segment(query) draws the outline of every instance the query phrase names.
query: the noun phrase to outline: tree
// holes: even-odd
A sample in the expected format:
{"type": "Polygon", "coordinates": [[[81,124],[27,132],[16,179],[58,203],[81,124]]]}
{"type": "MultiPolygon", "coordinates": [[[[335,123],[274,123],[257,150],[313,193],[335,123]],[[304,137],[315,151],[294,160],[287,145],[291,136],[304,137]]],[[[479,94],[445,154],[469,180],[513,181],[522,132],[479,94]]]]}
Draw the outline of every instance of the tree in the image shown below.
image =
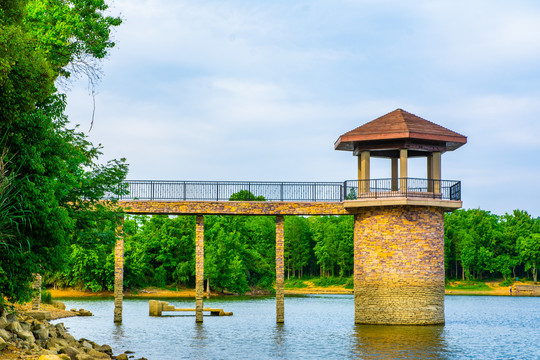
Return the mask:
{"type": "Polygon", "coordinates": [[[537,282],[537,276],[538,268],[540,264],[540,233],[533,233],[528,236],[519,238],[518,243],[519,252],[522,260],[525,265],[525,271],[532,270],[534,284],[538,283],[537,282]]]}
{"type": "Polygon", "coordinates": [[[247,190],[241,190],[238,192],[234,193],[230,196],[229,201],[266,201],[266,199],[262,196],[255,196],[254,194],[247,190]]]}
{"type": "Polygon", "coordinates": [[[64,114],[66,97],[56,92],[55,81],[70,74],[68,67],[80,58],[100,60],[114,44],[109,39],[110,28],[120,23],[103,16],[104,1],[66,0],[33,0],[0,2],[0,134],[11,161],[8,166],[10,172],[17,174],[12,183],[19,193],[17,198],[26,220],[18,227],[15,235],[20,251],[4,254],[0,267],[6,269],[11,264],[19,264],[0,286],[0,297],[5,296],[14,301],[28,299],[30,293],[26,289],[34,272],[51,271],[62,266],[66,249],[72,243],[89,240],[87,235],[95,232],[97,218],[103,216],[116,220],[118,214],[97,201],[106,194],[117,197],[125,191],[119,184],[128,171],[124,160],[114,160],[99,166],[100,148],[89,143],[84,134],[68,128],[68,119],[64,114]],[[78,22],[85,23],[80,26],[66,26],[78,22]]]}

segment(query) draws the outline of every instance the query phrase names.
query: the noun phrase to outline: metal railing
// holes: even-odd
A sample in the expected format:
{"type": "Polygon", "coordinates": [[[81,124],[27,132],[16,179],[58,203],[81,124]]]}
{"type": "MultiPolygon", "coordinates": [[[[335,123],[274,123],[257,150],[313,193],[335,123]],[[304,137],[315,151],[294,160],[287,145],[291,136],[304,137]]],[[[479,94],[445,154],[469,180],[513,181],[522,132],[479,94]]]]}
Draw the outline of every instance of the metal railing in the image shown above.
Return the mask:
{"type": "Polygon", "coordinates": [[[261,197],[266,201],[290,201],[313,202],[336,202],[343,201],[344,183],[332,182],[253,182],[233,181],[229,182],[213,181],[162,181],[126,180],[128,195],[122,196],[122,200],[168,200],[191,201],[228,201],[235,194],[234,200],[256,200],[261,197]]]}
{"type": "Polygon", "coordinates": [[[356,180],[350,180],[345,182],[345,191],[344,195],[346,200],[362,199],[371,199],[395,197],[418,198],[429,198],[445,200],[461,200],[461,182],[452,180],[440,180],[413,178],[388,178],[384,179],[356,180]]]}
{"type": "Polygon", "coordinates": [[[192,181],[126,180],[122,185],[127,191],[127,195],[120,196],[120,200],[164,200],[187,201],[229,201],[233,195],[234,200],[292,201],[299,202],[339,202],[347,200],[395,197],[412,197],[431,198],[447,200],[461,200],[461,183],[457,181],[408,178],[399,178],[397,179],[374,179],[362,181],[350,180],[343,182],[256,182],[234,181],[229,182],[215,181],[192,181]]]}

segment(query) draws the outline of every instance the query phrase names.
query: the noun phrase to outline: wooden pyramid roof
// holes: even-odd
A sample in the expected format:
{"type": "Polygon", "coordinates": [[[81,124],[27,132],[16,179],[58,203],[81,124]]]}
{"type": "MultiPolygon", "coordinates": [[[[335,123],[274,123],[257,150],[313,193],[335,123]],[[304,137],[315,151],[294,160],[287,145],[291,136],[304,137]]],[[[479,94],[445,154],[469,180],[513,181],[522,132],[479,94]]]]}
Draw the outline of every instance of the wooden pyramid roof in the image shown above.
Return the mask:
{"type": "Polygon", "coordinates": [[[424,119],[401,109],[397,109],[374,120],[352,130],[340,136],[334,145],[336,150],[354,151],[356,148],[374,145],[374,149],[383,147],[390,148],[399,148],[399,147],[420,149],[424,145],[433,145],[441,151],[453,151],[467,142],[467,138],[460,134],[424,119]]]}

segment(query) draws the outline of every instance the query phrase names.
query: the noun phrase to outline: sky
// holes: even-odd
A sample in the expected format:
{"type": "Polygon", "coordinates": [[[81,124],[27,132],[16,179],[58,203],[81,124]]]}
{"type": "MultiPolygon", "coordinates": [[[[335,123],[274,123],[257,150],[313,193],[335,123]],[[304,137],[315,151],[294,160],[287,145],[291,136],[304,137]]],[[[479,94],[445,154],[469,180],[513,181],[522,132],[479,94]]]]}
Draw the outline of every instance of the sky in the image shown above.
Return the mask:
{"type": "MultiPolygon", "coordinates": [[[[357,161],[351,152],[334,151],[334,142],[342,134],[387,113],[400,108],[469,137],[467,145],[442,155],[442,179],[461,180],[463,208],[480,208],[500,215],[518,208],[540,217],[540,1],[465,0],[414,0],[251,1],[213,0],[115,0],[108,11],[125,21],[113,33],[116,46],[103,63],[103,78],[96,88],[94,125],[89,132],[94,103],[85,79],[70,84],[67,113],[73,126],[88,134],[90,142],[103,145],[103,160],[126,157],[131,169],[127,179],[162,180],[343,181],[357,178],[357,161]]],[[[390,177],[390,160],[374,159],[371,164],[371,178],[390,177]]],[[[425,160],[415,159],[409,162],[409,176],[426,178],[425,160]]]]}

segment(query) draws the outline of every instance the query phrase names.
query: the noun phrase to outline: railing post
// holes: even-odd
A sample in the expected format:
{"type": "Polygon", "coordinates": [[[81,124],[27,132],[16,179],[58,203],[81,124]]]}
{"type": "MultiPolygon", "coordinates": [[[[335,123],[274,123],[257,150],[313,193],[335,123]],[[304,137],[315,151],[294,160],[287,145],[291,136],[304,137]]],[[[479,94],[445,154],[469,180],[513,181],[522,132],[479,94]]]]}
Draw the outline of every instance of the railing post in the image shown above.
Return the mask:
{"type": "Polygon", "coordinates": [[[154,200],[154,182],[152,181],[150,182],[151,186],[151,193],[150,200],[154,200]]]}
{"type": "Polygon", "coordinates": [[[184,181],[183,184],[184,185],[183,192],[183,200],[186,201],[187,199],[186,192],[187,194],[186,185],[186,181],[184,181]]]}
{"type": "Polygon", "coordinates": [[[313,183],[313,202],[316,202],[316,191],[317,187],[316,183],[313,183]]]}
{"type": "Polygon", "coordinates": [[[219,201],[219,182],[216,182],[216,201],[219,201]]]}
{"type": "Polygon", "coordinates": [[[282,181],[280,189],[280,201],[285,201],[283,200],[284,194],[284,184],[282,181]]]}

